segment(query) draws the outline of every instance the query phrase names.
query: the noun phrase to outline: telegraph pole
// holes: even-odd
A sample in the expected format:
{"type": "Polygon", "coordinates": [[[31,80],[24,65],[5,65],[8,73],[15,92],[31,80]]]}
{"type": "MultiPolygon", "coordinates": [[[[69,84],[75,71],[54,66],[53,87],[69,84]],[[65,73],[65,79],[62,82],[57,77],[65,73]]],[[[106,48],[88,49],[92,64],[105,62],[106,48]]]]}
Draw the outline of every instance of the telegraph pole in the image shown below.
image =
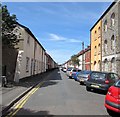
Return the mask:
{"type": "Polygon", "coordinates": [[[84,42],[82,42],[82,52],[83,50],[82,59],[82,70],[84,70],[84,64],[85,66],[84,62],[85,64],[84,57],[84,42]]]}

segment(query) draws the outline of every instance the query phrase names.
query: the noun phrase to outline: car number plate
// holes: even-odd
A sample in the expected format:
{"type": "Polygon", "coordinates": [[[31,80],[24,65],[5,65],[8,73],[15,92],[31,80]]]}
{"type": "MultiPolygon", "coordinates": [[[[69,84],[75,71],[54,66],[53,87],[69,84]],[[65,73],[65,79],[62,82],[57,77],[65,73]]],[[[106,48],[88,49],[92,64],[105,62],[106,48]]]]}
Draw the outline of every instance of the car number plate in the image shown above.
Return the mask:
{"type": "Polygon", "coordinates": [[[80,79],[80,81],[85,81],[82,79],[80,79]]]}
{"type": "Polygon", "coordinates": [[[99,88],[99,86],[97,85],[91,85],[91,87],[99,88]]]}

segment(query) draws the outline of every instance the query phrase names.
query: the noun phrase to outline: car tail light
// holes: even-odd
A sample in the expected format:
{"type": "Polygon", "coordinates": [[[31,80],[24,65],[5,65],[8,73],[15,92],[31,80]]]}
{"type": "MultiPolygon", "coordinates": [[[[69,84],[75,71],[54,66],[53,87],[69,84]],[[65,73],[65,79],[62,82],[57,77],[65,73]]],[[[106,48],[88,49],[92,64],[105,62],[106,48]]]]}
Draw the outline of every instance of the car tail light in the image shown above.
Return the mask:
{"type": "Polygon", "coordinates": [[[90,78],[90,75],[89,74],[87,80],[91,79],[90,78]]]}
{"type": "Polygon", "coordinates": [[[72,72],[70,72],[70,75],[72,75],[72,72]]]}
{"type": "Polygon", "coordinates": [[[108,84],[109,84],[109,80],[105,80],[105,83],[108,84]]]}
{"type": "Polygon", "coordinates": [[[112,96],[112,88],[109,88],[108,92],[106,93],[111,96],[112,96]]]}

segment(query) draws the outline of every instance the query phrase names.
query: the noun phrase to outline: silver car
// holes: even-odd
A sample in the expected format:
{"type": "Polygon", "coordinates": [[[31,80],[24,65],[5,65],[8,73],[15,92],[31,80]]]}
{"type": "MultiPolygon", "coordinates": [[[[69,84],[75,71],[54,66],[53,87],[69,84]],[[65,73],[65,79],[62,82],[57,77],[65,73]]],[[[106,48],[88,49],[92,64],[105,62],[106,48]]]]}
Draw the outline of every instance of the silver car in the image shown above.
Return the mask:
{"type": "Polygon", "coordinates": [[[72,74],[76,73],[78,70],[77,68],[73,68],[71,67],[67,69],[66,73],[69,78],[72,78],[72,74]]]}
{"type": "Polygon", "coordinates": [[[81,83],[79,84],[86,84],[87,79],[88,81],[89,74],[92,72],[90,71],[84,70],[80,72],[77,77],[79,82],[81,83]]]}

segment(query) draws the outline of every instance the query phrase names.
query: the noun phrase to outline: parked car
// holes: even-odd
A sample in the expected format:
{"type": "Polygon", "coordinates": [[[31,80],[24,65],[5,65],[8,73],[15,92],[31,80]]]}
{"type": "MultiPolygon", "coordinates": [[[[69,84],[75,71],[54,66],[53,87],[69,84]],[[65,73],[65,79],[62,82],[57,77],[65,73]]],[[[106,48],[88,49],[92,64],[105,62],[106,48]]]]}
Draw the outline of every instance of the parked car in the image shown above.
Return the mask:
{"type": "Polygon", "coordinates": [[[77,75],[82,71],[80,69],[76,69],[76,71],[75,69],[73,73],[72,71],[72,78],[76,81],[78,81],[77,75]]]}
{"type": "Polygon", "coordinates": [[[88,81],[88,76],[90,75],[91,71],[85,70],[81,71],[77,76],[77,78],[81,85],[82,84],[86,84],[87,79],[88,81]]]}
{"type": "Polygon", "coordinates": [[[70,67],[69,67],[66,72],[66,73],[69,78],[73,78],[72,75],[73,74],[75,74],[78,70],[78,68],[70,67]]]}
{"type": "Polygon", "coordinates": [[[119,79],[120,79],[120,77],[115,73],[108,72],[104,72],[92,71],[88,77],[88,80],[86,82],[86,90],[89,91],[92,89],[97,89],[105,91],[108,91],[108,88],[112,85],[119,79]]]}
{"type": "Polygon", "coordinates": [[[64,72],[66,72],[67,68],[66,67],[62,67],[61,71],[62,70],[64,72]]]}
{"type": "Polygon", "coordinates": [[[105,100],[105,104],[104,104],[107,110],[107,111],[110,115],[114,112],[120,113],[120,80],[118,80],[114,85],[110,87],[106,95],[105,100]]]}
{"type": "Polygon", "coordinates": [[[66,75],[69,77],[71,77],[72,73],[73,67],[68,67],[66,71],[66,75]]]}

